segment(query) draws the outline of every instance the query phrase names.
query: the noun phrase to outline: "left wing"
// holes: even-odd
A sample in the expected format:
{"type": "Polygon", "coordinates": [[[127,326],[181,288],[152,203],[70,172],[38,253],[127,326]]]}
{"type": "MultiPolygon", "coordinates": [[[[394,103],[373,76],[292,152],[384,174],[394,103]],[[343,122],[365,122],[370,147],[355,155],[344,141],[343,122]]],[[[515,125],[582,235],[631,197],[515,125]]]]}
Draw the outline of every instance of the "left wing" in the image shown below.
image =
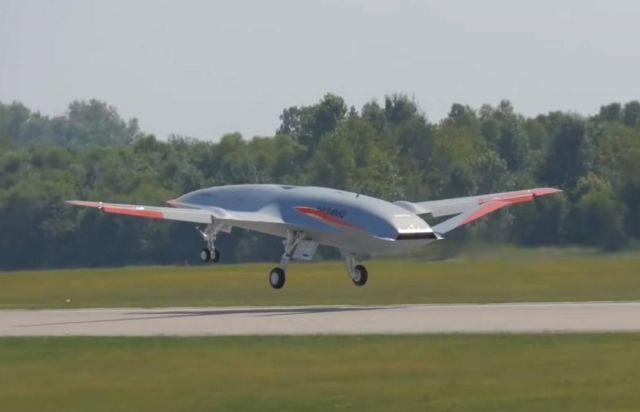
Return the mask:
{"type": "Polygon", "coordinates": [[[66,203],[76,206],[96,208],[106,213],[119,214],[154,219],[160,219],[196,223],[209,224],[215,221],[227,224],[231,226],[241,225],[244,223],[285,223],[278,217],[273,214],[262,211],[252,212],[243,212],[229,211],[221,208],[215,207],[204,209],[176,207],[163,207],[139,205],[96,202],[92,201],[71,200],[66,203]]]}
{"type": "Polygon", "coordinates": [[[558,193],[560,190],[553,188],[535,188],[524,190],[456,198],[432,201],[418,202],[397,201],[396,204],[416,214],[421,215],[429,214],[435,217],[458,215],[432,227],[435,233],[446,233],[460,226],[465,225],[477,219],[504,207],[514,204],[533,201],[537,197],[558,193]]]}

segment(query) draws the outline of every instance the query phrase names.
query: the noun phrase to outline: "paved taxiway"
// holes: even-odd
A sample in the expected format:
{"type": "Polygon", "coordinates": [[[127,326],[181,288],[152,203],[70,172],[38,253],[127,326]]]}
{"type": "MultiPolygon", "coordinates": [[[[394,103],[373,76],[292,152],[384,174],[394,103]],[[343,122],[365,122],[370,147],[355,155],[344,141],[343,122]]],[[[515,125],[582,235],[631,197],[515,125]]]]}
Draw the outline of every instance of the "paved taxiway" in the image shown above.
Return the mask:
{"type": "Polygon", "coordinates": [[[63,335],[110,336],[144,336],[161,335],[184,336],[209,335],[308,334],[404,334],[427,333],[484,333],[595,332],[640,331],[640,302],[589,302],[583,303],[457,304],[435,305],[349,306],[248,307],[124,309],[4,310],[0,311],[0,336],[59,336],[63,335]]]}

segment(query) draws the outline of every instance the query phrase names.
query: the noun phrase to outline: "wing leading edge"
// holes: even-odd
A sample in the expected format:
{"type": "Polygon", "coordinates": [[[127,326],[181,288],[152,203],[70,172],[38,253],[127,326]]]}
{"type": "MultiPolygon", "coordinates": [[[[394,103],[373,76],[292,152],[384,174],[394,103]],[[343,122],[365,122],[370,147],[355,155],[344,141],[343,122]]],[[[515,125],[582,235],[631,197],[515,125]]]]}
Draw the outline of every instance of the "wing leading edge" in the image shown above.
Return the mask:
{"type": "Polygon", "coordinates": [[[228,224],[232,226],[241,225],[248,223],[283,223],[281,219],[269,213],[261,211],[253,212],[233,212],[220,208],[214,207],[205,209],[176,207],[164,207],[140,205],[109,203],[91,201],[73,200],[65,202],[75,206],[96,208],[106,213],[117,214],[154,219],[158,219],[207,224],[213,223],[214,221],[228,224]]]}
{"type": "Polygon", "coordinates": [[[67,203],[75,206],[97,208],[105,213],[118,214],[154,219],[159,219],[198,223],[212,223],[213,214],[207,211],[200,209],[177,208],[149,206],[126,204],[109,203],[77,200],[71,200],[66,202],[67,203]]]}
{"type": "Polygon", "coordinates": [[[502,208],[515,204],[529,202],[535,200],[537,197],[549,195],[561,192],[561,190],[553,188],[536,188],[524,190],[448,199],[411,203],[413,202],[400,201],[394,203],[416,214],[421,215],[429,214],[435,217],[439,217],[457,215],[433,227],[434,232],[442,234],[469,223],[502,208]]]}

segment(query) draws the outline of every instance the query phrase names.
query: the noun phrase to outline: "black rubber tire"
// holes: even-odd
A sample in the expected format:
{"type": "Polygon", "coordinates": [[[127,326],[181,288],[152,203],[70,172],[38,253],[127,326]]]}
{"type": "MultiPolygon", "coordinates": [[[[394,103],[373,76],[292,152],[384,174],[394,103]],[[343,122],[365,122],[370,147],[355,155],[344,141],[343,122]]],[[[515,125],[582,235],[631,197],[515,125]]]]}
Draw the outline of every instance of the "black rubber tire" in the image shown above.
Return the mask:
{"type": "Polygon", "coordinates": [[[285,271],[278,267],[274,267],[269,274],[269,282],[272,288],[275,289],[279,289],[283,287],[285,283],[285,271]]]}
{"type": "Polygon", "coordinates": [[[354,271],[358,271],[359,275],[360,276],[352,277],[352,282],[357,286],[362,286],[366,284],[368,279],[368,272],[365,266],[361,265],[357,265],[354,267],[354,271]]]}
{"type": "Polygon", "coordinates": [[[211,251],[207,248],[203,248],[200,253],[200,258],[202,262],[206,263],[210,261],[211,259],[211,251]]]}
{"type": "Polygon", "coordinates": [[[211,257],[211,261],[214,263],[216,263],[219,261],[220,257],[220,253],[216,248],[215,250],[214,248],[213,253],[211,257]]]}

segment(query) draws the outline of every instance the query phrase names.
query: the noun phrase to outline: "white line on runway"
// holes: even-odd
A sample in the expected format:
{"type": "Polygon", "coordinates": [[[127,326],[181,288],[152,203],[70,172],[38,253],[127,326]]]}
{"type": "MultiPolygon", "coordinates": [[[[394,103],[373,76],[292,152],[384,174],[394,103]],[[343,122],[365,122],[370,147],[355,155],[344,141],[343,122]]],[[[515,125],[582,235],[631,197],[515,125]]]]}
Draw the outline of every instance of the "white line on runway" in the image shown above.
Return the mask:
{"type": "Polygon", "coordinates": [[[322,306],[169,308],[68,309],[52,310],[0,310],[0,336],[160,336],[251,335],[369,334],[502,333],[526,333],[631,332],[640,331],[640,302],[594,302],[572,303],[557,303],[461,304],[368,306],[322,306]]]}

